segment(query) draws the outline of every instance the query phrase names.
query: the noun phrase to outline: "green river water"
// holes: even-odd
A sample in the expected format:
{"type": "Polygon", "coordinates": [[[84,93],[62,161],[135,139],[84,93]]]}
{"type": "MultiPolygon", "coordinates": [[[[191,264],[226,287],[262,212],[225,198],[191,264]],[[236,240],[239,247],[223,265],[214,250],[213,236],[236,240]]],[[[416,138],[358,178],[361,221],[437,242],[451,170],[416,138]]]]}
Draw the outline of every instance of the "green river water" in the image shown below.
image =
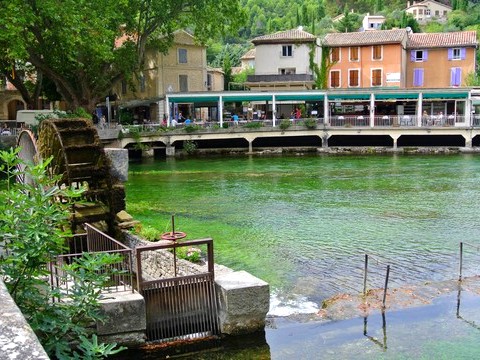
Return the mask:
{"type": "MultiPolygon", "coordinates": [[[[188,233],[188,239],[213,237],[216,262],[238,270],[245,270],[270,283],[272,296],[270,315],[278,316],[319,311],[322,300],[339,293],[360,293],[363,286],[363,261],[365,252],[391,265],[390,287],[458,278],[459,241],[479,244],[478,202],[480,198],[480,155],[459,154],[446,156],[420,155],[351,156],[223,157],[145,160],[141,163],[131,163],[127,187],[127,211],[144,224],[166,231],[170,230],[170,215],[175,213],[176,229],[188,233]]],[[[231,355],[224,358],[294,358],[287,355],[296,348],[307,352],[304,358],[324,358],[315,356],[316,349],[325,345],[325,340],[312,339],[321,330],[303,325],[296,330],[287,330],[300,325],[280,322],[276,331],[267,330],[268,354],[256,352],[245,357],[231,355]],[[293,334],[302,334],[302,341],[287,347],[293,334]]],[[[401,341],[392,354],[407,354],[397,357],[377,346],[360,333],[360,354],[396,358],[429,358],[429,353],[404,353],[398,349],[411,349],[411,345],[401,341]]],[[[383,287],[385,265],[371,260],[369,287],[383,287]]],[[[346,343],[339,340],[325,351],[333,351],[331,358],[342,358],[341,350],[350,355],[352,343],[348,338],[346,343]]],[[[473,254],[465,254],[464,275],[478,274],[478,258],[473,254]]],[[[442,345],[448,347],[450,339],[438,340],[432,335],[430,346],[443,355],[442,345]]],[[[475,342],[479,334],[461,330],[463,344],[475,342]]],[[[404,314],[398,328],[410,335],[409,315],[404,314]]],[[[342,333],[344,337],[350,325],[344,323],[342,333]]],[[[432,307],[431,315],[443,312],[432,307]]],[[[435,333],[427,326],[422,332],[435,333]]],[[[473,353],[480,353],[477,345],[473,353]]],[[[449,334],[454,330],[443,330],[449,334]]]]}

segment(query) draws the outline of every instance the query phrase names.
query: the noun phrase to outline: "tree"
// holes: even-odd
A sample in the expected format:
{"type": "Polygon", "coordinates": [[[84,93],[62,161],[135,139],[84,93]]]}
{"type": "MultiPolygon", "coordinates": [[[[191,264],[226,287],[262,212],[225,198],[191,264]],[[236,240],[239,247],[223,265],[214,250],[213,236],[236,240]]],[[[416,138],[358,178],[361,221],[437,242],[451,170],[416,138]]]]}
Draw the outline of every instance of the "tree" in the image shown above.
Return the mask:
{"type": "Polygon", "coordinates": [[[222,69],[224,73],[224,90],[229,90],[229,84],[233,79],[232,75],[232,71],[231,60],[229,54],[226,54],[223,60],[223,65],[222,69]]]}
{"type": "Polygon", "coordinates": [[[34,66],[38,74],[48,78],[55,83],[57,90],[72,109],[82,106],[91,111],[99,100],[108,94],[115,83],[124,79],[128,80],[136,71],[142,69],[146,47],[153,46],[160,51],[166,51],[173,40],[172,33],[179,28],[188,28],[193,30],[198,41],[202,42],[224,31],[227,27],[236,28],[242,19],[242,13],[237,0],[120,0],[65,0],[61,2],[54,0],[35,1],[11,0],[0,0],[2,10],[0,14],[0,46],[2,50],[0,65],[2,72],[18,63],[28,63],[34,66]]]}

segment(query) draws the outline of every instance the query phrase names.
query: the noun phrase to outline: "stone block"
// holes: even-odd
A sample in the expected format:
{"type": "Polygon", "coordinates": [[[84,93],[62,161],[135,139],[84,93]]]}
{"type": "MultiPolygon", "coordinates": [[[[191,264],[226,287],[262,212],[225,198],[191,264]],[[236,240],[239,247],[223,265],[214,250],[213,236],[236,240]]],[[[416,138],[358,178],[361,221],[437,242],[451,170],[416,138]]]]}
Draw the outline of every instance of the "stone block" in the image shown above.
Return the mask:
{"type": "Polygon", "coordinates": [[[126,182],[128,179],[128,149],[105,148],[104,150],[107,158],[111,161],[111,175],[116,179],[121,182],[126,182]]]}
{"type": "Polygon", "coordinates": [[[270,296],[268,283],[252,275],[245,271],[239,271],[225,274],[217,277],[215,281],[219,311],[220,329],[223,334],[236,335],[256,332],[264,329],[266,315],[269,310],[269,304],[270,296]]]}
{"type": "Polygon", "coordinates": [[[145,342],[146,318],[145,302],[143,297],[136,292],[125,291],[121,292],[105,294],[105,298],[100,301],[101,307],[101,314],[104,318],[104,322],[97,322],[97,334],[101,337],[111,336],[113,335],[118,338],[123,337],[129,339],[128,344],[132,345],[131,337],[141,342],[145,342]],[[140,337],[138,333],[144,334],[140,337]],[[133,336],[128,335],[133,333],[133,336]]]}

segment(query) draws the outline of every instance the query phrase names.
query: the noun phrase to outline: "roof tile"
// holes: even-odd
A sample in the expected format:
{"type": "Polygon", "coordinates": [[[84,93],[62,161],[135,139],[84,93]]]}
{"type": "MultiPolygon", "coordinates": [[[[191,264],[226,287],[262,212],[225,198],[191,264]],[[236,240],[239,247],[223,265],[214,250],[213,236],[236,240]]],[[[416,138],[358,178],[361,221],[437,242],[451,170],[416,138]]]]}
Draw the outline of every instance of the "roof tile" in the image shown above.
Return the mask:
{"type": "Polygon", "coordinates": [[[267,35],[257,37],[251,40],[253,44],[266,43],[278,43],[290,41],[290,42],[294,41],[299,42],[297,41],[311,42],[316,41],[316,36],[305,31],[301,28],[298,28],[289,30],[285,31],[282,31],[267,35]]]}
{"type": "Polygon", "coordinates": [[[476,36],[476,31],[463,31],[461,32],[435,33],[414,33],[410,34],[407,44],[407,49],[428,48],[446,47],[459,46],[477,46],[478,44],[476,36]]]}
{"type": "Polygon", "coordinates": [[[326,35],[323,41],[324,45],[332,47],[358,45],[356,46],[365,45],[383,44],[394,43],[401,43],[407,35],[407,31],[404,29],[398,29],[394,30],[380,30],[361,32],[339,33],[330,33],[326,35]]]}

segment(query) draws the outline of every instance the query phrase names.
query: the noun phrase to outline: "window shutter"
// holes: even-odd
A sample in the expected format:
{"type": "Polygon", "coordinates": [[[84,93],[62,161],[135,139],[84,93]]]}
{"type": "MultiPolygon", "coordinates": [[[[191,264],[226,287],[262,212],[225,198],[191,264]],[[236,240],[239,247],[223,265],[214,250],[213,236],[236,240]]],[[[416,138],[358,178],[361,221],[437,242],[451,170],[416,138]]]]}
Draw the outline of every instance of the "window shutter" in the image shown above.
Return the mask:
{"type": "Polygon", "coordinates": [[[413,85],[416,86],[423,86],[423,80],[424,76],[423,69],[414,69],[414,74],[413,85]]]}
{"type": "Polygon", "coordinates": [[[428,57],[428,52],[427,50],[423,50],[423,59],[421,60],[426,61],[427,61],[428,57]]]}
{"type": "Polygon", "coordinates": [[[461,60],[465,60],[466,56],[466,48],[461,48],[460,51],[460,58],[461,60]]]}
{"type": "Polygon", "coordinates": [[[455,85],[455,68],[451,68],[451,74],[450,85],[453,86],[455,85]]]}
{"type": "Polygon", "coordinates": [[[411,52],[411,62],[415,62],[416,56],[416,52],[417,51],[413,50],[411,52]]]}
{"type": "Polygon", "coordinates": [[[461,68],[456,68],[455,79],[455,86],[460,86],[461,84],[461,68]]]}
{"type": "Polygon", "coordinates": [[[453,50],[454,49],[450,48],[448,50],[448,60],[452,60],[453,58],[453,50]]]}

